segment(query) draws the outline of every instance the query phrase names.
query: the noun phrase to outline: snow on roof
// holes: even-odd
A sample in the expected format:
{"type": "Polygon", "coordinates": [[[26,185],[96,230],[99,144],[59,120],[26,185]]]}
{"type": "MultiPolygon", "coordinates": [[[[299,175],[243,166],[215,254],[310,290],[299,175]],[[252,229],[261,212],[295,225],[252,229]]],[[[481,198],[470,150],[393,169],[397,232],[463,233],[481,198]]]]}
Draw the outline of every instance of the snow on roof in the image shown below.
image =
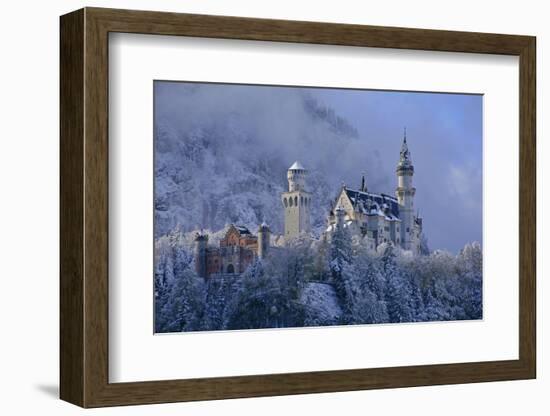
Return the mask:
{"type": "Polygon", "coordinates": [[[298,161],[295,161],[291,167],[290,166],[289,170],[305,170],[305,169],[302,164],[298,161]]]}
{"type": "Polygon", "coordinates": [[[355,208],[366,214],[375,214],[383,216],[391,216],[399,219],[399,206],[396,198],[385,194],[377,194],[369,192],[366,192],[345,188],[345,191],[355,208]],[[389,212],[384,212],[384,207],[389,212]],[[373,207],[369,205],[376,205],[373,207]]]}
{"type": "Polygon", "coordinates": [[[234,227],[241,235],[244,234],[251,234],[248,228],[244,226],[238,225],[234,225],[234,227]]]}

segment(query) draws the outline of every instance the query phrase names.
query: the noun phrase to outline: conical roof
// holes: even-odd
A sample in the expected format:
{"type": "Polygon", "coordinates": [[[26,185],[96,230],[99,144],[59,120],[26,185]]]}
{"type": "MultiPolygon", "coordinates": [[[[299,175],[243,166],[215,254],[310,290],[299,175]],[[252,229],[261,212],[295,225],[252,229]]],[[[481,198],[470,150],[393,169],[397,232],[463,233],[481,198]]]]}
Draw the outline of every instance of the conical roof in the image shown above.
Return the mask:
{"type": "Polygon", "coordinates": [[[288,169],[291,170],[305,170],[305,169],[302,164],[298,161],[295,161],[293,165],[288,169]]]}

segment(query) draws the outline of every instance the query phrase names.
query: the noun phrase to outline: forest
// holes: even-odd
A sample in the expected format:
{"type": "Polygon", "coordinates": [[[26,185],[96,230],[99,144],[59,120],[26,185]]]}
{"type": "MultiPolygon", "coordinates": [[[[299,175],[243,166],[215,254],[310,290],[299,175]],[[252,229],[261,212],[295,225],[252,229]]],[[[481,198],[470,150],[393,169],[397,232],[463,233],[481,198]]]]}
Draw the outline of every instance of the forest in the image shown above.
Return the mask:
{"type": "Polygon", "coordinates": [[[244,273],[227,278],[200,279],[195,272],[192,241],[193,233],[176,228],[155,240],[155,332],[202,331],[368,324],[469,320],[482,319],[482,249],[479,243],[467,243],[457,255],[439,250],[414,256],[390,244],[382,244],[374,253],[349,236],[346,227],[336,231],[330,239],[305,237],[294,240],[264,259],[257,259],[244,273]]]}

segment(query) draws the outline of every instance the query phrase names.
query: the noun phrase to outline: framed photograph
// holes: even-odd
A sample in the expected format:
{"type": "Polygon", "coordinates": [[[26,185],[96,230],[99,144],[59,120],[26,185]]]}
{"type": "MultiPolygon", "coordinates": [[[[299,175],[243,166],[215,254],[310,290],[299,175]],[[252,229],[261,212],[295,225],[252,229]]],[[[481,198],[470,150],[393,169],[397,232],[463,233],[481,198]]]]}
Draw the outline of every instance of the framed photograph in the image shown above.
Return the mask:
{"type": "Polygon", "coordinates": [[[535,287],[536,210],[535,173],[535,37],[91,8],[61,16],[61,263],[60,346],[61,399],[85,407],[93,407],[525,379],[536,378],[535,287]]]}

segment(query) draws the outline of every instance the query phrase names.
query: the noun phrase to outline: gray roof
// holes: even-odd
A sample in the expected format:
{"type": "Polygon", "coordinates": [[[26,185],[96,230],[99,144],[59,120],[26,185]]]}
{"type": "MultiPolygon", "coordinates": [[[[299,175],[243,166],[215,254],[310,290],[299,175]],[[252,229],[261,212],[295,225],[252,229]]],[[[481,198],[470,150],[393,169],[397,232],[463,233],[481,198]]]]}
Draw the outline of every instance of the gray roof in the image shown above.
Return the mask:
{"type": "Polygon", "coordinates": [[[399,219],[399,205],[396,198],[392,196],[384,194],[379,194],[368,192],[364,192],[346,188],[345,191],[353,205],[354,209],[359,210],[368,215],[384,215],[391,220],[399,219]]]}
{"type": "Polygon", "coordinates": [[[302,164],[298,161],[295,161],[293,165],[288,169],[291,170],[305,170],[305,169],[302,164]]]}
{"type": "Polygon", "coordinates": [[[251,233],[247,227],[239,225],[233,225],[234,228],[242,235],[251,234],[251,233]]]}

